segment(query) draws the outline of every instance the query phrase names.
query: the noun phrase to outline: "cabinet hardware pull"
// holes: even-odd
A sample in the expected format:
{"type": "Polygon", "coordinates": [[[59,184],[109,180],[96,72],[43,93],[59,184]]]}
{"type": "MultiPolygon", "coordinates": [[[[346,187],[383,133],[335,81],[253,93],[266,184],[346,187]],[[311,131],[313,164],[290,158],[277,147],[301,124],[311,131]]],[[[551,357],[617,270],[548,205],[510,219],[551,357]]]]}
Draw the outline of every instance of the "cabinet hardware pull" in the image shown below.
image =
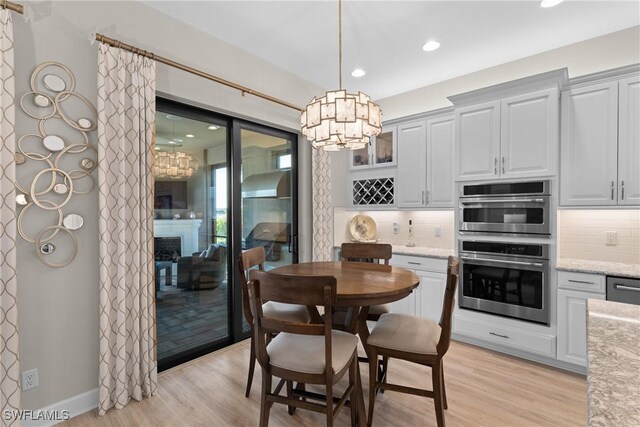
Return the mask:
{"type": "Polygon", "coordinates": [[[413,265],[421,265],[421,263],[417,262],[408,261],[407,263],[413,265]]]}
{"type": "Polygon", "coordinates": [[[618,284],[614,284],[614,288],[618,290],[624,290],[629,291],[640,292],[640,288],[634,287],[618,284]]]}
{"type": "Polygon", "coordinates": [[[497,165],[498,161],[498,158],[496,157],[494,157],[494,175],[497,175],[498,173],[497,165]]]}
{"type": "Polygon", "coordinates": [[[591,284],[591,285],[595,284],[595,283],[587,281],[577,280],[572,279],[568,279],[568,282],[583,284],[591,284]]]}
{"type": "Polygon", "coordinates": [[[502,156],[502,174],[505,174],[505,158],[506,157],[502,156]]]}
{"type": "Polygon", "coordinates": [[[501,264],[514,265],[532,267],[536,267],[540,268],[544,266],[544,263],[528,262],[518,261],[491,259],[482,258],[474,257],[465,257],[461,256],[460,259],[464,261],[469,261],[492,262],[497,266],[501,264]]]}
{"type": "Polygon", "coordinates": [[[611,200],[614,200],[614,186],[615,184],[613,180],[611,183],[611,200]]]}
{"type": "Polygon", "coordinates": [[[426,202],[428,205],[429,201],[429,190],[427,190],[426,193],[426,202]]]}
{"type": "Polygon", "coordinates": [[[621,182],[621,200],[624,200],[625,196],[625,192],[624,181],[623,179],[621,182]]]}
{"type": "Polygon", "coordinates": [[[489,334],[495,336],[507,339],[509,339],[509,336],[495,333],[493,332],[489,332],[489,334]]]}
{"type": "Polygon", "coordinates": [[[422,190],[422,204],[425,204],[425,192],[426,191],[422,190]]]}

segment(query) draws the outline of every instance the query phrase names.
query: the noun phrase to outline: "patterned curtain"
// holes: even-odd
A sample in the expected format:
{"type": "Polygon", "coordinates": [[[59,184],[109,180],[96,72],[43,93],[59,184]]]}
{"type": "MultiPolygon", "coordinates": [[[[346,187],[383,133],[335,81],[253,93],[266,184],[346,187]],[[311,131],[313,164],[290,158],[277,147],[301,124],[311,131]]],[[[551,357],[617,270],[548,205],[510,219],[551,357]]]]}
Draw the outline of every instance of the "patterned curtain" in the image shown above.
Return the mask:
{"type": "Polygon", "coordinates": [[[98,115],[99,171],[100,311],[99,414],[103,415],[110,407],[123,408],[131,399],[140,400],[155,394],[157,383],[155,328],[155,298],[153,240],[153,153],[155,134],[155,60],[100,43],[98,63],[98,115]]]}
{"type": "Polygon", "coordinates": [[[312,256],[313,261],[330,261],[333,257],[333,222],[331,188],[331,160],[330,153],[320,149],[312,149],[312,186],[313,236],[312,256]]]}
{"type": "Polygon", "coordinates": [[[14,156],[15,152],[15,106],[14,102],[15,90],[13,38],[13,29],[10,11],[3,8],[0,12],[0,210],[0,381],[0,425],[11,425],[15,423],[15,418],[6,416],[6,411],[18,410],[20,403],[17,310],[16,237],[15,168],[14,156]]]}

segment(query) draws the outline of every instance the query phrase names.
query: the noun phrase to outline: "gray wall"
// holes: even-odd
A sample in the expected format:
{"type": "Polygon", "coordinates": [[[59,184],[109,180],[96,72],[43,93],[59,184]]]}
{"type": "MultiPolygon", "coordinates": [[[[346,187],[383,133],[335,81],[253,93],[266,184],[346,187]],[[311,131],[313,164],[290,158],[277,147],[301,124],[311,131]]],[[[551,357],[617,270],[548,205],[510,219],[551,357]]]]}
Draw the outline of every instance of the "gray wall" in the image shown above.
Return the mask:
{"type": "MultiPolygon", "coordinates": [[[[185,63],[300,105],[325,90],[192,28],[186,26],[140,3],[126,2],[48,2],[30,2],[34,17],[26,24],[20,16],[14,14],[16,65],[16,92],[18,97],[27,91],[30,74],[36,65],[45,61],[57,61],[71,67],[77,79],[77,91],[96,103],[97,45],[89,45],[89,33],[93,30],[156,53],[185,63]]],[[[21,370],[39,368],[40,387],[22,394],[23,409],[37,409],[96,388],[98,373],[98,198],[95,190],[89,194],[75,197],[64,212],[77,211],[85,217],[85,225],[77,234],[80,250],[74,263],[63,269],[49,269],[37,261],[32,244],[20,241],[18,248],[19,317],[21,370]]],[[[167,96],[291,130],[297,130],[299,119],[296,112],[222,86],[159,64],[158,69],[157,90],[167,96]]],[[[300,143],[300,206],[302,259],[310,259],[310,150],[306,143],[300,143]]],[[[17,136],[36,130],[36,122],[17,111],[17,136]]],[[[34,215],[34,222],[51,221],[46,214],[34,215]]],[[[96,134],[91,138],[95,145],[96,134]]]]}

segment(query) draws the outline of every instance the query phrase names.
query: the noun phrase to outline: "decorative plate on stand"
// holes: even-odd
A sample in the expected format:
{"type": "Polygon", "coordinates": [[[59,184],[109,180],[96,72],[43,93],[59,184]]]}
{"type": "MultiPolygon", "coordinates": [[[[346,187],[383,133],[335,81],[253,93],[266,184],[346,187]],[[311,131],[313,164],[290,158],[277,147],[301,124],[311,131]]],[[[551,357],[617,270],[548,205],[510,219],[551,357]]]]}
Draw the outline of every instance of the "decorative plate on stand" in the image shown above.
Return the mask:
{"type": "Polygon", "coordinates": [[[349,224],[349,231],[352,237],[352,241],[366,243],[376,243],[380,239],[376,239],[377,231],[377,227],[375,221],[368,215],[359,214],[352,218],[349,224]]]}

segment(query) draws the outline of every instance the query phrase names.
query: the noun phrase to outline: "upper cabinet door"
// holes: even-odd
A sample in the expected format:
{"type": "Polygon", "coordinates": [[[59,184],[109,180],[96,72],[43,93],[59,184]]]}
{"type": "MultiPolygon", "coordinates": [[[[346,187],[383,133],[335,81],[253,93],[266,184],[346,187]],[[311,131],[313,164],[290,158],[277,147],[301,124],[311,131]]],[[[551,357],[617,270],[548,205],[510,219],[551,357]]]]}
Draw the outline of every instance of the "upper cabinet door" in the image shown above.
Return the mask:
{"type": "Polygon", "coordinates": [[[383,127],[381,132],[378,136],[371,139],[371,143],[366,147],[361,149],[351,151],[349,155],[350,161],[349,166],[350,170],[354,170],[365,169],[373,167],[380,167],[395,166],[397,163],[397,138],[395,125],[388,127],[383,127]]]}
{"type": "Polygon", "coordinates": [[[617,197],[616,192],[617,172],[618,82],[607,82],[586,87],[577,88],[562,93],[561,104],[562,111],[561,140],[560,200],[562,205],[615,205],[617,197]]]}
{"type": "Polygon", "coordinates": [[[501,103],[501,155],[499,161],[500,177],[507,178],[534,177],[555,175],[557,159],[558,143],[558,107],[559,103],[558,90],[554,88],[537,92],[505,99],[501,103]]]}
{"type": "Polygon", "coordinates": [[[426,163],[427,159],[426,152],[426,125],[424,121],[420,121],[403,124],[398,126],[398,161],[396,195],[396,202],[398,207],[407,208],[424,207],[426,200],[426,163]]]}
{"type": "Polygon", "coordinates": [[[633,77],[619,81],[619,124],[618,147],[619,152],[618,161],[618,205],[640,205],[640,78],[633,77]]]}
{"type": "Polygon", "coordinates": [[[461,108],[455,111],[455,130],[457,165],[457,180],[475,180],[497,178],[499,174],[498,169],[498,158],[500,154],[500,101],[493,102],[461,108]]]}
{"type": "Polygon", "coordinates": [[[397,163],[397,137],[396,132],[397,128],[394,126],[389,127],[383,127],[381,133],[374,138],[374,143],[372,147],[372,157],[374,166],[395,166],[397,163]]]}
{"type": "Polygon", "coordinates": [[[454,167],[454,116],[447,116],[447,117],[428,119],[426,123],[427,141],[427,194],[426,201],[428,207],[454,207],[455,198],[454,195],[454,175],[453,171],[454,167]]]}

